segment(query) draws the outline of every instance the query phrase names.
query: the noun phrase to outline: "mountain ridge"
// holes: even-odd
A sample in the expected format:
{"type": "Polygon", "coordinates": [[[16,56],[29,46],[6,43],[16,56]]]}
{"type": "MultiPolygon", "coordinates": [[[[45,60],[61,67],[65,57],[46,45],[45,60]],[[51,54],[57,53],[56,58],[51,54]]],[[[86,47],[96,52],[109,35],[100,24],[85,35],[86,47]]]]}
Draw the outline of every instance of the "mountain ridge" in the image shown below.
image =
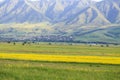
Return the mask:
{"type": "Polygon", "coordinates": [[[19,38],[18,38],[18,34],[22,39],[24,34],[29,34],[32,36],[28,37],[26,35],[26,39],[30,39],[34,37],[38,37],[42,35],[44,36],[48,35],[52,35],[71,36],[75,38],[72,40],[81,41],[86,41],[111,42],[115,42],[119,43],[120,41],[120,27],[119,29],[120,23],[120,1],[116,0],[105,0],[98,2],[93,1],[89,0],[40,0],[36,1],[26,0],[4,0],[4,1],[0,3],[0,37],[7,38],[8,36],[6,35],[12,35],[10,38],[16,39],[21,39],[19,38]],[[119,30],[116,32],[117,31],[112,31],[112,29],[115,30],[119,30]],[[9,33],[5,33],[6,29],[8,32],[9,33]],[[26,31],[23,29],[27,29],[26,31]],[[25,27],[28,26],[27,28],[25,27]],[[21,29],[16,29],[19,28],[21,29]],[[9,24],[9,28],[8,26],[9,24]],[[117,34],[117,38],[116,36],[117,34]]]}

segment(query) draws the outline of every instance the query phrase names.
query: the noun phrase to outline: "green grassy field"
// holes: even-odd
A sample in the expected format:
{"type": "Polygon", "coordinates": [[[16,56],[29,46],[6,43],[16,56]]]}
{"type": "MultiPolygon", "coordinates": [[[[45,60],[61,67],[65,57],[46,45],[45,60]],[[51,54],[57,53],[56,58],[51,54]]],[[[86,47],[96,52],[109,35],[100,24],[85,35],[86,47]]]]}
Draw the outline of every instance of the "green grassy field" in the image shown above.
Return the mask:
{"type": "MultiPolygon", "coordinates": [[[[68,63],[62,62],[54,62],[36,61],[28,61],[18,60],[10,59],[12,60],[4,59],[0,59],[0,80],[120,80],[120,65],[101,64],[85,63],[72,63],[66,62],[68,63]]],[[[9,43],[0,43],[0,53],[14,53],[18,54],[27,53],[37,54],[62,55],[88,56],[103,56],[108,57],[106,56],[113,57],[120,57],[120,47],[111,45],[108,47],[102,47],[99,45],[95,46],[83,45],[78,45],[60,44],[62,43],[57,44],[53,43],[52,45],[48,45],[48,43],[31,44],[31,45],[28,44],[23,46],[22,43],[16,43],[16,45],[13,45],[13,43],[7,44],[9,43]]]]}
{"type": "Polygon", "coordinates": [[[82,45],[75,45],[77,44],[70,45],[66,43],[52,43],[52,45],[47,45],[50,43],[43,43],[29,44],[31,45],[27,44],[23,46],[22,43],[16,43],[16,45],[13,45],[13,43],[7,44],[9,43],[0,43],[0,52],[11,53],[32,53],[36,54],[34,53],[39,54],[48,54],[55,55],[53,54],[58,55],[83,55],[98,56],[120,56],[120,46],[118,46],[110,45],[110,47],[106,47],[106,45],[103,46],[105,47],[101,47],[101,45],[92,46],[90,47],[89,45],[85,45],[81,44],[82,45]]]}
{"type": "Polygon", "coordinates": [[[6,60],[0,60],[0,80],[119,80],[120,78],[120,66],[118,65],[110,65],[94,64],[84,64],[68,63],[60,63],[44,62],[38,62],[26,61],[22,61],[6,60]]]}

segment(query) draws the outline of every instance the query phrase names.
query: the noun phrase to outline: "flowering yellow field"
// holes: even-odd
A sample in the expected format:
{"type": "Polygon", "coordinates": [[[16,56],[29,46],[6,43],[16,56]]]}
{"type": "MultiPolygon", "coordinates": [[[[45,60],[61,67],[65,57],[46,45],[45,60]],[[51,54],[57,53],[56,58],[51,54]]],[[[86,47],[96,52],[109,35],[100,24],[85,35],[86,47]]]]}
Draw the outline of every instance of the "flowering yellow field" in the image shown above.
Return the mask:
{"type": "Polygon", "coordinates": [[[63,55],[51,55],[37,54],[24,54],[26,53],[22,54],[18,54],[12,53],[13,54],[5,53],[0,53],[0,59],[11,59],[22,60],[26,60],[41,61],[46,61],[61,62],[73,62],[88,63],[97,63],[112,64],[120,64],[120,57],[109,57],[105,56],[107,57],[103,56],[105,57],[101,56],[77,56],[63,55]]]}

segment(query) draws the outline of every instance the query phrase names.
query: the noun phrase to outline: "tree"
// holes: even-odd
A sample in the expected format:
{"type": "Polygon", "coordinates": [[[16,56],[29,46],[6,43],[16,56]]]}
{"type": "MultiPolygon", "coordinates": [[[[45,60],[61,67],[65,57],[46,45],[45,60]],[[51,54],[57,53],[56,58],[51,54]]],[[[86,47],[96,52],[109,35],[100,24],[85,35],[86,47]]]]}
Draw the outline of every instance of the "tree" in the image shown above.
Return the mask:
{"type": "Polygon", "coordinates": [[[104,45],[101,45],[101,47],[104,47],[104,45]]]}
{"type": "Polygon", "coordinates": [[[106,44],[106,47],[109,47],[109,44],[106,44]]]}
{"type": "Polygon", "coordinates": [[[72,43],[68,44],[72,46],[73,44],[72,43]]]}
{"type": "Polygon", "coordinates": [[[11,42],[10,41],[6,42],[10,44],[11,42]]]}
{"type": "Polygon", "coordinates": [[[16,45],[15,41],[14,43],[13,41],[13,45],[16,45]]]}
{"type": "Polygon", "coordinates": [[[23,42],[22,45],[24,45],[28,42],[23,42]]]}
{"type": "Polygon", "coordinates": [[[50,45],[52,45],[52,43],[47,44],[50,45]]]}

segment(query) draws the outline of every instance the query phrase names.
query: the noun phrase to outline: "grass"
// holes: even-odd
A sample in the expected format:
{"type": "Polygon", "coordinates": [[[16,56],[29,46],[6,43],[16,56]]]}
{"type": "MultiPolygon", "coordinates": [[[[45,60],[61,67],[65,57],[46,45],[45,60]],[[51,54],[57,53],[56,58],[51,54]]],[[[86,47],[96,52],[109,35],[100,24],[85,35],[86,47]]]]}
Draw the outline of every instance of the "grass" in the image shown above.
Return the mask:
{"type": "Polygon", "coordinates": [[[9,43],[0,43],[0,52],[3,53],[1,52],[6,53],[30,53],[39,54],[43,54],[58,55],[83,55],[87,56],[85,55],[90,56],[118,56],[119,58],[120,54],[120,49],[119,45],[118,47],[111,45],[109,46],[111,47],[100,47],[100,45],[90,47],[89,45],[76,45],[72,44],[74,45],[63,44],[61,43],[57,44],[53,43],[53,45],[48,45],[48,43],[31,44],[30,45],[28,44],[23,46],[22,43],[16,43],[16,45],[13,45],[13,43],[7,44],[9,43]]]}
{"type": "Polygon", "coordinates": [[[119,76],[120,70],[119,65],[110,65],[94,64],[87,64],[65,63],[61,63],[45,62],[40,62],[26,61],[22,61],[6,60],[0,60],[0,80],[119,80],[120,76],[120,74],[119,76]]]}
{"type": "Polygon", "coordinates": [[[16,45],[13,45],[13,43],[7,44],[9,43],[0,43],[0,80],[119,80],[120,78],[120,47],[111,45],[108,47],[100,47],[100,45],[92,46],[91,47],[88,45],[74,45],[76,44],[71,45],[64,43],[65,44],[57,43],[52,43],[52,45],[48,45],[48,43],[46,43],[28,44],[23,46],[22,43],[16,43],[16,45]],[[82,58],[82,60],[84,61],[80,62],[82,58]],[[78,61],[77,63],[75,62],[78,61]],[[67,64],[66,62],[67,60],[67,64]],[[116,63],[117,61],[117,65],[116,63]]]}

